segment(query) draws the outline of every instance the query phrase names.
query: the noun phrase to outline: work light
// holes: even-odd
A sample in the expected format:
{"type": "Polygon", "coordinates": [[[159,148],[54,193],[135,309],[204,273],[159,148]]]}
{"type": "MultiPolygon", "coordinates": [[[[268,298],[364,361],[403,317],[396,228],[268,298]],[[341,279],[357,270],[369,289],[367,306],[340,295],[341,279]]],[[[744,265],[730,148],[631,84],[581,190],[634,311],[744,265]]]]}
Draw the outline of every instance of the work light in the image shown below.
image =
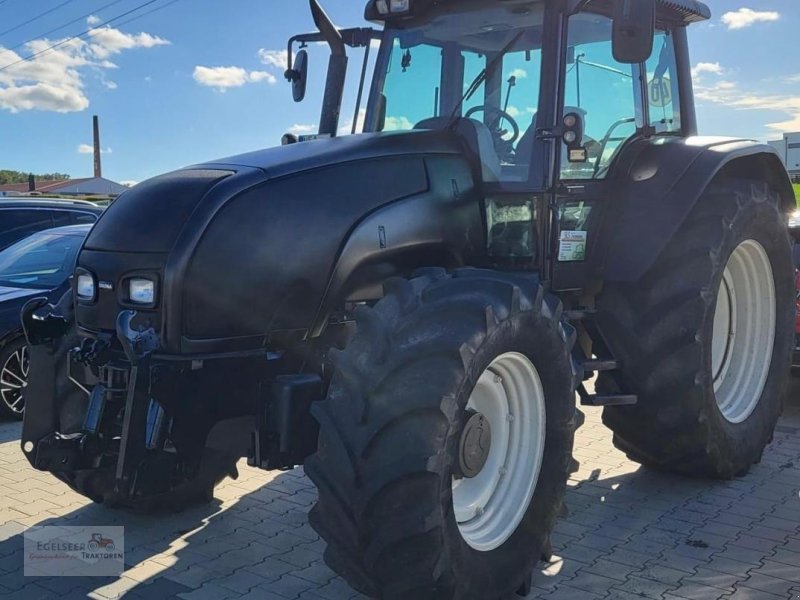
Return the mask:
{"type": "Polygon", "coordinates": [[[390,8],[392,13],[401,13],[408,12],[410,8],[410,0],[390,0],[390,8]]]}
{"type": "Polygon", "coordinates": [[[77,277],[77,284],[76,286],[78,299],[90,301],[95,299],[96,287],[94,276],[87,272],[80,272],[77,277]]]}
{"type": "Polygon", "coordinates": [[[382,15],[387,15],[389,12],[389,6],[388,4],[389,0],[376,0],[376,7],[378,11],[382,15]]]}
{"type": "Polygon", "coordinates": [[[155,282],[151,280],[143,278],[134,278],[129,280],[129,301],[136,304],[151,305],[155,303],[155,282]]]}

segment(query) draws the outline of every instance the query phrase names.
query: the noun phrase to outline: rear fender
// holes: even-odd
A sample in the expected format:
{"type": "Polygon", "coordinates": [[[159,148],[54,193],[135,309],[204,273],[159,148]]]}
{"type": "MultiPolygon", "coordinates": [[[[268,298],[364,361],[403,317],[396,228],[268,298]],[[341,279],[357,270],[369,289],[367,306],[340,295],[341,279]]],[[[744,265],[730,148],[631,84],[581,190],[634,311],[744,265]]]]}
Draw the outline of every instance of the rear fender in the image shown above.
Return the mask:
{"type": "Polygon", "coordinates": [[[605,241],[605,258],[600,277],[609,282],[636,282],[652,267],[711,183],[717,179],[728,176],[763,181],[780,194],[783,210],[788,212],[797,208],[790,180],[778,154],[772,147],[749,140],[722,138],[693,137],[685,139],[652,138],[631,144],[618,163],[612,184],[617,198],[609,198],[609,216],[606,220],[602,237],[605,241]]]}

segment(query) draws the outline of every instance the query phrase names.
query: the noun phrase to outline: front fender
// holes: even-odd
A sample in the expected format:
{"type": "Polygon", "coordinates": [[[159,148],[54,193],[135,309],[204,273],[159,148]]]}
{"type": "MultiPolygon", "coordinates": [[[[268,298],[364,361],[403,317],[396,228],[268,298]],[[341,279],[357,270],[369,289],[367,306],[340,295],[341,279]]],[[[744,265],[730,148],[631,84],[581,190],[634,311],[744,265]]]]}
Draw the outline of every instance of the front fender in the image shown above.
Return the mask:
{"type": "Polygon", "coordinates": [[[606,255],[602,277],[608,282],[634,282],[639,280],[652,266],[715,178],[728,175],[766,182],[780,194],[786,212],[795,208],[795,199],[790,180],[778,154],[772,147],[750,140],[726,138],[692,137],[688,138],[654,138],[638,141],[630,145],[615,168],[613,187],[618,196],[610,199],[610,213],[605,225],[606,255]]]}

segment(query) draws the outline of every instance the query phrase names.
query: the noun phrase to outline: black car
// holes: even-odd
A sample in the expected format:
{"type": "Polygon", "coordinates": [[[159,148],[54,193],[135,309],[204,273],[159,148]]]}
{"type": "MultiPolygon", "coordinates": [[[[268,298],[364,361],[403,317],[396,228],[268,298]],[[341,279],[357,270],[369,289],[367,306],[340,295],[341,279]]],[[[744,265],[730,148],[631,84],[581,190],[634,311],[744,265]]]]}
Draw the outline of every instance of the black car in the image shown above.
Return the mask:
{"type": "Polygon", "coordinates": [[[24,410],[24,393],[27,386],[28,366],[28,355],[20,320],[20,312],[24,304],[33,297],[44,296],[52,300],[57,299],[67,290],[77,254],[91,228],[90,223],[56,228],[38,232],[0,251],[0,415],[20,419],[24,410]]]}
{"type": "Polygon", "coordinates": [[[94,223],[104,210],[88,201],[75,200],[19,199],[0,198],[0,251],[16,242],[38,231],[75,224],[94,223]]]}

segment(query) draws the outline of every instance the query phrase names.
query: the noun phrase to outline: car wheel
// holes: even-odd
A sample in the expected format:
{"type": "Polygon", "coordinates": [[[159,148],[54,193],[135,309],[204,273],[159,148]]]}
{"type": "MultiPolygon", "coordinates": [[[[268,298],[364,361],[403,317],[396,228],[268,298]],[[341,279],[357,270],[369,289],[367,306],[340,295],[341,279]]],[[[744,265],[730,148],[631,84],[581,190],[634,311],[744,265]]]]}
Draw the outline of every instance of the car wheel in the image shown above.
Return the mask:
{"type": "Polygon", "coordinates": [[[9,343],[0,350],[0,415],[14,419],[21,420],[24,412],[25,400],[25,395],[28,383],[29,365],[29,359],[28,350],[24,338],[18,338],[9,343]]]}

